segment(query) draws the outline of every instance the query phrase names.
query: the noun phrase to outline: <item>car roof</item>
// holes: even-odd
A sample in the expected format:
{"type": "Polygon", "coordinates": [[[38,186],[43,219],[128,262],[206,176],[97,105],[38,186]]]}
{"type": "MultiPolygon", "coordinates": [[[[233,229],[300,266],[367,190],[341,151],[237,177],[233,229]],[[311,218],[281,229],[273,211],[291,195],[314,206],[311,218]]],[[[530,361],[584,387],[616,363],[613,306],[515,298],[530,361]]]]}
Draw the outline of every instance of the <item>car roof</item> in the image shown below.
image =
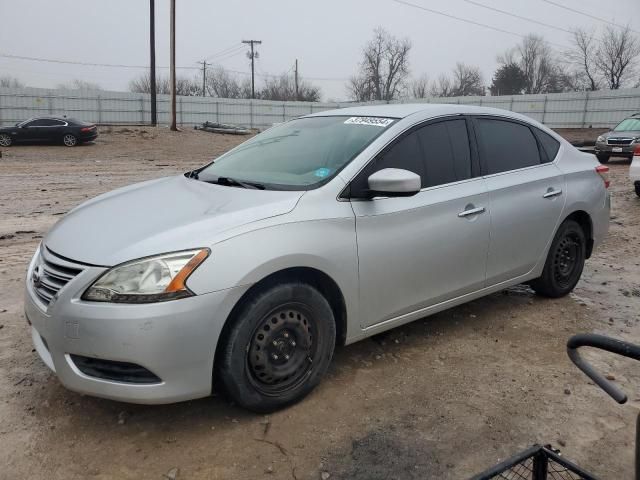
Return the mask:
{"type": "Polygon", "coordinates": [[[357,106],[319,112],[311,114],[306,117],[322,116],[370,116],[394,118],[400,119],[419,113],[425,118],[445,115],[458,114],[491,114],[516,118],[525,119],[530,122],[531,119],[507,110],[469,105],[413,103],[414,104],[389,104],[357,106]]]}

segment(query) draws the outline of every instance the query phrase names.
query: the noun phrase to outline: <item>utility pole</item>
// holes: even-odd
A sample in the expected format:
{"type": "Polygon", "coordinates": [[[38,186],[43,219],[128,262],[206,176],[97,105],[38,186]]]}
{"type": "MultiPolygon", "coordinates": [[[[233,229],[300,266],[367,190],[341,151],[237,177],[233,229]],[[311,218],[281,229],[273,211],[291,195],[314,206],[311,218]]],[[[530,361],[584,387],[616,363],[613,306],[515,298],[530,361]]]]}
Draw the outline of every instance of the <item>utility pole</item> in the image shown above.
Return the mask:
{"type": "Polygon", "coordinates": [[[252,82],[251,80],[252,90],[252,99],[255,99],[255,80],[254,59],[259,57],[258,52],[254,52],[254,45],[260,45],[262,42],[259,40],[242,40],[242,44],[249,44],[251,49],[250,53],[248,53],[248,57],[250,58],[251,62],[251,76],[252,82]]]}
{"type": "Polygon", "coordinates": [[[294,74],[295,80],[295,98],[297,102],[299,99],[299,91],[298,72],[298,59],[296,59],[295,62],[295,71],[294,69],[295,75],[294,74]]]}
{"type": "Polygon", "coordinates": [[[156,91],[156,77],[155,54],[155,0],[150,0],[150,84],[151,106],[151,125],[156,126],[157,124],[157,114],[156,91]]]}
{"type": "Polygon", "coordinates": [[[203,62],[197,62],[201,64],[202,64],[203,68],[202,90],[202,94],[203,98],[205,96],[206,88],[206,70],[207,64],[206,60],[201,61],[203,62]]]}
{"type": "Polygon", "coordinates": [[[175,57],[175,4],[175,0],[171,0],[170,7],[170,78],[171,100],[171,120],[170,131],[177,131],[176,118],[176,80],[175,57]]]}

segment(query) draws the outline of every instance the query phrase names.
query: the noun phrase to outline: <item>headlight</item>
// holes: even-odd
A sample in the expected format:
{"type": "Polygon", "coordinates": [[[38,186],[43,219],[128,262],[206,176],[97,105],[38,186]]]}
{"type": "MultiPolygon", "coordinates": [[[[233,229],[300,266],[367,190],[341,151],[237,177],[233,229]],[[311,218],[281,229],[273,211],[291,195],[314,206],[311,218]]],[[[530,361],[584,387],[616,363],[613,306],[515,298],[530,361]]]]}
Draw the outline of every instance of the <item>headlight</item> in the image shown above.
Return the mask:
{"type": "Polygon", "coordinates": [[[158,302],[182,298],[194,295],[184,284],[190,275],[209,255],[209,249],[201,249],[166,254],[133,261],[112,268],[106,272],[86,290],[82,297],[83,300],[118,303],[145,303],[158,302]]]}
{"type": "Polygon", "coordinates": [[[601,135],[597,137],[596,142],[603,143],[606,141],[606,137],[603,135],[601,135]]]}

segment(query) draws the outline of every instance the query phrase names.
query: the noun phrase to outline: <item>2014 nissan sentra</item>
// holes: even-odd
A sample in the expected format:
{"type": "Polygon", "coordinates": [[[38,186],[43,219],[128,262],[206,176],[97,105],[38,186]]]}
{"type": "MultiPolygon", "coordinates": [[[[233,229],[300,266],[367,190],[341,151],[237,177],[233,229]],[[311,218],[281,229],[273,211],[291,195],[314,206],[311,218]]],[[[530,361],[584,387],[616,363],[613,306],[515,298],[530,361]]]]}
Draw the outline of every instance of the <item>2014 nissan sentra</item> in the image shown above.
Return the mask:
{"type": "Polygon", "coordinates": [[[67,388],[90,395],[137,403],[166,403],[207,396],[218,386],[240,405],[255,411],[270,411],[300,400],[320,382],[337,345],[347,344],[516,284],[527,283],[540,295],[556,298],[570,293],[581,276],[584,263],[609,230],[608,168],[599,164],[593,155],[581,153],[548,128],[521,115],[500,110],[467,106],[422,104],[358,107],[313,114],[275,126],[224,154],[208,165],[186,174],[139,183],[96,197],[71,211],[44,237],[27,270],[25,308],[37,352],[67,388]]]}

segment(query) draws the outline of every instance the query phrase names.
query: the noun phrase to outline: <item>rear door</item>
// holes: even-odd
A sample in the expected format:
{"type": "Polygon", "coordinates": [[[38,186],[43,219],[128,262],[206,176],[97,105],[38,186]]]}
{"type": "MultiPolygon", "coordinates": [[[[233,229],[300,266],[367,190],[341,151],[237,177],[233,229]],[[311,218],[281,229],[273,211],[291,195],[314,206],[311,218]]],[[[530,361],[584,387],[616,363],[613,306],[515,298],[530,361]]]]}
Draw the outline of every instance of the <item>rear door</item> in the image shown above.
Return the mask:
{"type": "Polygon", "coordinates": [[[62,134],[63,130],[67,123],[63,121],[55,119],[43,119],[44,121],[42,128],[43,140],[50,141],[58,141],[62,138],[62,134]]]}
{"type": "Polygon", "coordinates": [[[499,117],[478,116],[474,118],[474,124],[482,168],[488,191],[491,216],[491,230],[487,266],[487,287],[527,274],[531,271],[543,255],[556,230],[565,200],[564,190],[565,186],[564,176],[552,160],[558,149],[546,148],[543,142],[557,142],[552,137],[525,123],[499,117]]]}
{"type": "Polygon", "coordinates": [[[381,197],[367,200],[351,199],[355,215],[359,264],[361,326],[365,327],[398,317],[481,288],[484,284],[489,231],[488,197],[484,180],[479,175],[479,167],[474,168],[475,150],[471,149],[467,125],[464,118],[457,118],[434,122],[415,128],[403,135],[369,163],[351,184],[352,194],[367,188],[367,178],[373,173],[384,168],[398,168],[410,170],[422,177],[422,191],[411,197],[387,198],[381,197]]]}

